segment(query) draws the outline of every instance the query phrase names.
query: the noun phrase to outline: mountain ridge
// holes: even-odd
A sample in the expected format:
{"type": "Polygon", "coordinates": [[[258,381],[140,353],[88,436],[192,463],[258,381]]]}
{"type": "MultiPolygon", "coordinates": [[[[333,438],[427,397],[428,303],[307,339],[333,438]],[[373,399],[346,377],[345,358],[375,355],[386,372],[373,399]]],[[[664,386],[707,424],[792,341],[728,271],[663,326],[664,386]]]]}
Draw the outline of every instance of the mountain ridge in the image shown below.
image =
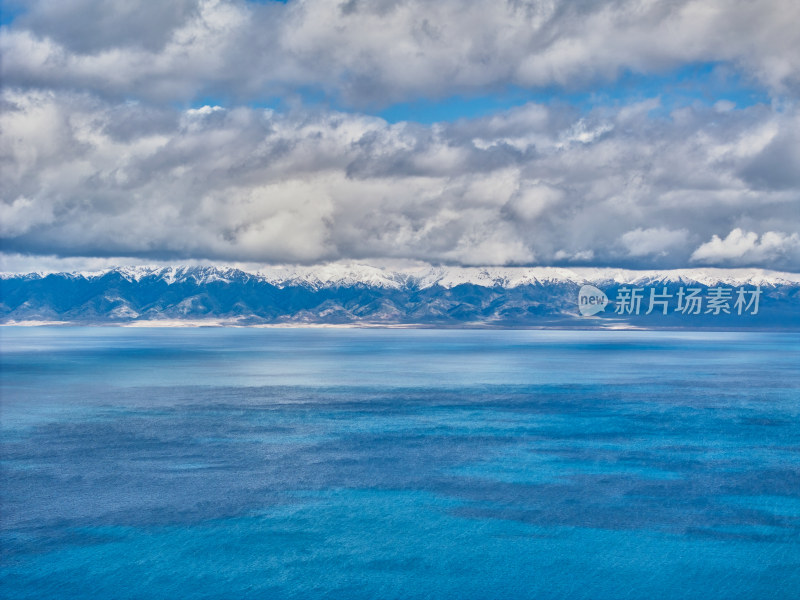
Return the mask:
{"type": "Polygon", "coordinates": [[[667,271],[634,271],[622,269],[571,269],[540,267],[417,267],[395,270],[363,265],[328,265],[321,267],[274,267],[256,272],[213,266],[154,266],[120,267],[91,272],[4,274],[0,280],[0,324],[55,322],[75,324],[206,323],[237,325],[314,325],[471,327],[730,328],[800,329],[800,274],[754,269],[683,269],[667,271]],[[578,293],[585,285],[607,296],[608,306],[597,314],[585,315],[579,310],[578,293]],[[680,312],[680,300],[689,288],[699,291],[702,309],[695,313],[680,312]],[[740,291],[750,299],[757,289],[760,310],[743,311],[735,302],[740,291]],[[621,298],[633,288],[640,295],[635,313],[625,311],[621,298]],[[713,312],[712,297],[721,288],[727,296],[723,312],[713,312]],[[668,307],[653,312],[655,294],[666,294],[668,307]]]}
{"type": "Polygon", "coordinates": [[[614,283],[637,284],[657,281],[711,284],[722,283],[733,285],[769,285],[793,283],[800,284],[800,273],[795,273],[762,269],[728,268],[692,268],[661,270],[636,270],[616,268],[514,267],[416,267],[401,269],[390,269],[355,263],[314,266],[278,266],[255,270],[248,270],[235,267],[201,266],[153,266],[147,265],[115,267],[93,271],[48,271],[25,273],[0,273],[0,278],[8,278],[58,275],[91,279],[117,272],[129,281],[137,281],[149,277],[161,278],[170,284],[190,277],[199,283],[209,283],[215,281],[231,281],[238,278],[253,278],[281,287],[296,285],[323,287],[360,284],[378,287],[392,287],[415,286],[423,289],[435,285],[450,288],[463,284],[472,284],[487,287],[515,287],[528,284],[557,282],[566,283],[614,283]]]}

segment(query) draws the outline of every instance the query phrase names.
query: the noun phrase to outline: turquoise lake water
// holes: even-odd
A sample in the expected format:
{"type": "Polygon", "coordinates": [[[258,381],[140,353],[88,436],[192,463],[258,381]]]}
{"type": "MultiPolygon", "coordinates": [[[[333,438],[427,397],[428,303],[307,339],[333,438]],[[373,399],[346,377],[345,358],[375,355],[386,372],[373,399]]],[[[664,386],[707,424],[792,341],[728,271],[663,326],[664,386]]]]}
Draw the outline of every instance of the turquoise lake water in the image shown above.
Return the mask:
{"type": "Polygon", "coordinates": [[[2,469],[0,597],[14,599],[339,598],[349,600],[388,598],[648,598],[795,598],[800,587],[800,335],[772,333],[724,333],[325,329],[216,329],[6,328],[0,329],[2,469]]]}

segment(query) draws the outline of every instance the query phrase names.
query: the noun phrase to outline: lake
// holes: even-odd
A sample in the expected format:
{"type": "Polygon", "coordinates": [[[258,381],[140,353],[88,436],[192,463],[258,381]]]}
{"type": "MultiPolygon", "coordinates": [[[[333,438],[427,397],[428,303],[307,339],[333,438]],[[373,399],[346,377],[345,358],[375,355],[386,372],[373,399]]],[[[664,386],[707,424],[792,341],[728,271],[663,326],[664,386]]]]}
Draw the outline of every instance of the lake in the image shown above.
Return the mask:
{"type": "Polygon", "coordinates": [[[800,589],[800,335],[783,333],[483,330],[301,329],[0,327],[2,468],[0,592],[8,599],[339,598],[349,600],[384,598],[649,598],[790,598],[800,589]]]}

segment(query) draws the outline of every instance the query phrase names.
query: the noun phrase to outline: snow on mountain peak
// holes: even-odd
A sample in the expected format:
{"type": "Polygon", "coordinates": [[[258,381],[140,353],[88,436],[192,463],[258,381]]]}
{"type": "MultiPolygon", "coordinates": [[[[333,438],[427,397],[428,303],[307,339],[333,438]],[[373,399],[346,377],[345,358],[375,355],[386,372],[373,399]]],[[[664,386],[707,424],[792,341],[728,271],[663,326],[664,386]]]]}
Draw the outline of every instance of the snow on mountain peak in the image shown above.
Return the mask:
{"type": "MultiPolygon", "coordinates": [[[[149,265],[125,266],[107,270],[69,273],[70,276],[91,279],[114,273],[131,282],[139,282],[146,278],[160,279],[169,284],[190,281],[197,284],[222,283],[252,279],[263,281],[279,287],[300,286],[316,289],[331,287],[347,287],[357,285],[395,289],[413,286],[421,289],[438,286],[449,289],[464,284],[492,287],[512,288],[524,285],[552,284],[556,283],[648,285],[674,283],[713,285],[767,285],[800,284],[800,274],[757,269],[700,268],[665,270],[633,270],[610,268],[513,267],[474,267],[418,266],[396,269],[391,269],[356,263],[331,263],[317,266],[273,266],[251,270],[214,266],[169,266],[149,265]]],[[[3,273],[2,278],[19,277],[19,274],[3,273]]],[[[46,277],[46,272],[34,275],[46,277]]]]}

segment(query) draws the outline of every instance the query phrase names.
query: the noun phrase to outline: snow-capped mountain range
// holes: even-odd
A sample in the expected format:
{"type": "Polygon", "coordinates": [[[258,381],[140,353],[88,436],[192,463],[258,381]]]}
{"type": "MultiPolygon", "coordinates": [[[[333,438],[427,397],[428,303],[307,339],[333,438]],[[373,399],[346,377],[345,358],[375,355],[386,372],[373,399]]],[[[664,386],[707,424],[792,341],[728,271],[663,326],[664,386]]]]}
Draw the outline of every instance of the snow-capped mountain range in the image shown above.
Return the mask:
{"type": "Polygon", "coordinates": [[[399,269],[342,263],[319,266],[282,266],[251,270],[205,266],[128,266],[94,272],[1,274],[0,321],[7,324],[49,322],[83,323],[158,324],[215,323],[249,325],[321,324],[540,327],[600,326],[607,327],[729,327],[796,328],[800,323],[800,274],[756,269],[717,269],[713,268],[646,271],[617,269],[534,267],[442,267],[418,266],[399,269]],[[644,315],[650,287],[675,298],[680,288],[693,286],[704,291],[718,286],[731,291],[730,310],[736,290],[758,290],[761,310],[753,315],[732,313],[687,315],[675,310],[644,315]],[[588,319],[580,316],[577,303],[578,289],[589,284],[603,291],[611,301],[625,285],[641,288],[645,305],[638,315],[610,309],[588,319]]]}
{"type": "MultiPolygon", "coordinates": [[[[114,273],[131,282],[149,278],[161,279],[169,284],[188,281],[199,283],[224,282],[229,283],[249,278],[279,287],[302,286],[314,289],[357,285],[396,289],[412,286],[422,289],[436,285],[448,289],[465,284],[487,287],[512,287],[550,283],[613,283],[633,285],[660,283],[700,283],[707,286],[718,284],[737,285],[783,285],[800,283],[800,274],[759,269],[735,269],[713,268],[662,270],[635,270],[604,268],[508,267],[416,267],[401,269],[389,269],[360,264],[330,264],[318,266],[278,266],[255,270],[232,268],[185,266],[127,266],[95,271],[83,271],[57,274],[74,278],[95,279],[114,273]]],[[[56,273],[40,272],[26,274],[0,273],[0,278],[43,277],[56,273]]]]}

